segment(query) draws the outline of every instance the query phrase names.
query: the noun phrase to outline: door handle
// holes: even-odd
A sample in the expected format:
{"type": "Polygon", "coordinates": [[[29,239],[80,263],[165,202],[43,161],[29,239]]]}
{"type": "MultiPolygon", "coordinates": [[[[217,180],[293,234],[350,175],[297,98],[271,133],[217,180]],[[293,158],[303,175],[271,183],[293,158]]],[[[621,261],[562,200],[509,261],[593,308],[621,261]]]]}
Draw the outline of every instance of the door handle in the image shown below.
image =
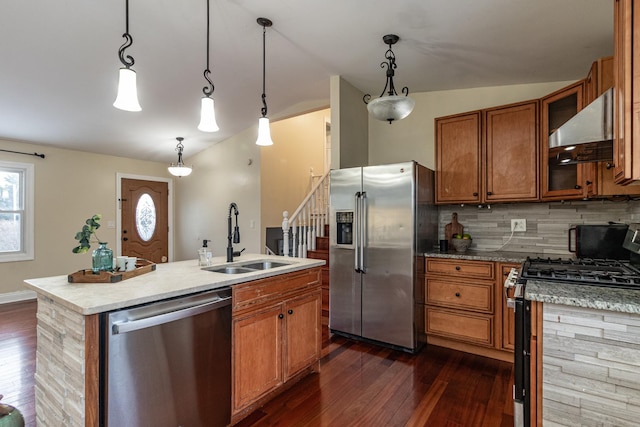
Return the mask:
{"type": "Polygon", "coordinates": [[[360,233],[360,262],[359,264],[361,273],[366,273],[364,258],[364,250],[366,242],[366,238],[367,222],[366,217],[367,213],[366,204],[366,192],[362,192],[360,199],[361,200],[360,213],[360,224],[361,228],[360,233]]]}
{"type": "Polygon", "coordinates": [[[353,227],[354,239],[353,238],[354,246],[354,269],[356,272],[360,272],[358,250],[360,229],[359,222],[359,204],[360,192],[356,192],[354,199],[354,223],[353,227]]]}

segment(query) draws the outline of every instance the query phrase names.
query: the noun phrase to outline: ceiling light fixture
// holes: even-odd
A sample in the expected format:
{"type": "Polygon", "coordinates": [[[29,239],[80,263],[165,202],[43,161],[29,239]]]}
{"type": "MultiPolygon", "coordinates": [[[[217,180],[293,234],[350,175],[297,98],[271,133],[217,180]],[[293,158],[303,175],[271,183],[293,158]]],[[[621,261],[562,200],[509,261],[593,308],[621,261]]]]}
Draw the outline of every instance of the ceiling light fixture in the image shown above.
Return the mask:
{"type": "Polygon", "coordinates": [[[131,55],[124,56],[125,50],[132,45],[132,38],[129,32],[129,1],[125,0],[126,18],[126,27],[124,35],[125,41],[118,50],[119,58],[124,67],[119,69],[119,82],[117,96],[113,104],[116,108],[127,111],[141,111],[137,96],[136,72],[131,68],[134,64],[134,59],[131,55]]]}
{"type": "Polygon", "coordinates": [[[177,164],[171,163],[169,167],[168,166],[168,170],[173,176],[181,177],[190,175],[192,171],[192,167],[186,166],[183,162],[182,154],[183,152],[184,146],[181,142],[185,139],[182,137],[177,137],[178,143],[175,150],[178,152],[178,160],[177,164]]]}
{"type": "Polygon", "coordinates": [[[398,42],[399,36],[392,34],[383,36],[383,40],[389,47],[385,54],[385,59],[389,62],[381,62],[381,68],[387,68],[386,73],[386,83],[380,97],[368,102],[371,98],[371,94],[366,94],[363,98],[369,112],[376,120],[387,121],[391,124],[395,120],[400,120],[408,116],[412,111],[415,105],[415,101],[408,97],[409,89],[405,86],[402,90],[403,96],[398,96],[394,86],[393,79],[395,71],[397,67],[394,54],[391,46],[398,42]]]}
{"type": "Polygon", "coordinates": [[[259,120],[258,127],[258,137],[256,141],[256,145],[265,146],[273,145],[270,133],[269,120],[267,117],[267,107],[265,89],[266,49],[266,27],[272,27],[272,21],[266,18],[258,18],[257,21],[259,25],[263,27],[263,74],[262,84],[263,82],[262,100],[263,106],[261,110],[262,116],[259,120]]]}
{"type": "Polygon", "coordinates": [[[210,78],[209,54],[210,26],[210,1],[207,0],[207,23],[206,60],[206,68],[203,74],[205,79],[208,83],[208,86],[203,87],[203,92],[204,96],[201,99],[201,117],[198,129],[204,132],[215,132],[219,130],[219,127],[216,121],[214,106],[214,101],[211,97],[214,91],[214,85],[210,78]]]}

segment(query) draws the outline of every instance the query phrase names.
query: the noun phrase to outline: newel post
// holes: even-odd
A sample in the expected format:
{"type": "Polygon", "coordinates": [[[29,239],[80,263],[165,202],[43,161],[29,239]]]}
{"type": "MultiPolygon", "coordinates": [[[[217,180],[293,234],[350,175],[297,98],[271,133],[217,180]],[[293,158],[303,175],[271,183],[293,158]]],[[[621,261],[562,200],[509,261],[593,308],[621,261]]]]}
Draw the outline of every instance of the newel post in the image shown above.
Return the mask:
{"type": "Polygon", "coordinates": [[[289,256],[289,221],[288,217],[289,215],[288,211],[284,210],[283,213],[282,229],[283,231],[283,255],[285,256],[289,256]]]}

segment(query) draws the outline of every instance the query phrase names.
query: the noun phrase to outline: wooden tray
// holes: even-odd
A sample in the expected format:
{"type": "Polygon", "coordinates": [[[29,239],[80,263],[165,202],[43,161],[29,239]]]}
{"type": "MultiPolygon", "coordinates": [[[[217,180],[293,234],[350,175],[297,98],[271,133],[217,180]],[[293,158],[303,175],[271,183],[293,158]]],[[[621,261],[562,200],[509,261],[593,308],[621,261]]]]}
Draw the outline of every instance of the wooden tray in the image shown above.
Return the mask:
{"type": "Polygon", "coordinates": [[[131,271],[119,272],[100,271],[99,273],[94,274],[91,269],[82,270],[68,275],[68,283],[114,283],[144,274],[156,270],[156,264],[147,260],[138,258],[136,264],[136,269],[131,271]]]}

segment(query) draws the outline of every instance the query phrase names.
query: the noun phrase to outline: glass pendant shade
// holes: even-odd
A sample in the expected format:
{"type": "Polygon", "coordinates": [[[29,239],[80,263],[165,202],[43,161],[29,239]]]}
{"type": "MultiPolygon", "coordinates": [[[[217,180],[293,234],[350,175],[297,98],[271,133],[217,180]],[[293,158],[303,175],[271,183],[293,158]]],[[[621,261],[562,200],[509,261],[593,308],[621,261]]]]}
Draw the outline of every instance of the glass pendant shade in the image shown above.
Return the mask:
{"type": "Polygon", "coordinates": [[[258,137],[255,145],[264,146],[269,146],[274,144],[271,138],[270,131],[269,119],[266,117],[259,118],[258,131],[258,137]]]}
{"type": "Polygon", "coordinates": [[[200,131],[207,132],[215,132],[219,130],[219,127],[216,121],[215,115],[214,104],[214,100],[211,98],[206,96],[201,98],[201,119],[198,128],[200,131]]]}
{"type": "Polygon", "coordinates": [[[175,176],[181,177],[190,175],[192,172],[192,168],[184,165],[179,164],[177,165],[171,164],[168,168],[169,173],[175,176]]]}
{"type": "Polygon", "coordinates": [[[415,105],[415,101],[407,96],[399,96],[383,96],[370,101],[367,105],[368,112],[377,120],[393,122],[395,120],[400,120],[408,116],[412,111],[415,105]]]}
{"type": "Polygon", "coordinates": [[[121,110],[137,112],[142,110],[138,101],[137,93],[136,72],[129,68],[120,68],[119,73],[119,82],[117,96],[113,106],[121,110]]]}

